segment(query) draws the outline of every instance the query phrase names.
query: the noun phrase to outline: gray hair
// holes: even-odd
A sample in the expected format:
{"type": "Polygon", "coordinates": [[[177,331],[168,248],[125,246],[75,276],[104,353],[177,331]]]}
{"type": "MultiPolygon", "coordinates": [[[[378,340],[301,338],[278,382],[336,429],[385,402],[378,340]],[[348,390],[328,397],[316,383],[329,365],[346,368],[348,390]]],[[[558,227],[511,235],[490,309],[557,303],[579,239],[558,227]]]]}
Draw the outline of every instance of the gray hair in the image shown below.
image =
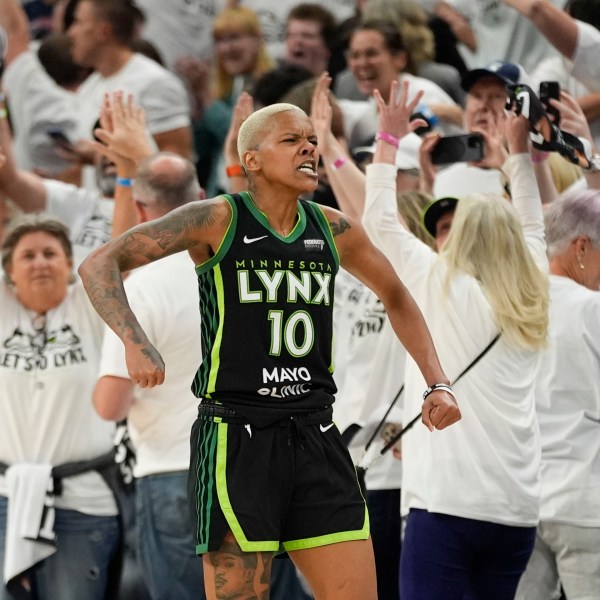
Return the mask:
{"type": "Polygon", "coordinates": [[[288,103],[277,103],[265,107],[251,114],[241,125],[238,135],[237,144],[240,161],[244,167],[243,155],[247,150],[259,148],[256,139],[263,131],[267,123],[273,116],[282,112],[294,110],[306,115],[304,111],[296,105],[288,103]]]}
{"type": "Polygon", "coordinates": [[[582,236],[588,237],[593,248],[600,248],[600,190],[594,189],[587,189],[568,192],[557,201],[549,205],[545,213],[545,219],[547,250],[548,257],[552,258],[565,252],[572,241],[582,236]]]}
{"type": "Polygon", "coordinates": [[[190,161],[177,154],[169,152],[160,152],[141,161],[138,168],[134,185],[134,195],[135,199],[148,204],[162,211],[168,212],[190,202],[199,200],[201,189],[197,179],[196,169],[190,161]]]}

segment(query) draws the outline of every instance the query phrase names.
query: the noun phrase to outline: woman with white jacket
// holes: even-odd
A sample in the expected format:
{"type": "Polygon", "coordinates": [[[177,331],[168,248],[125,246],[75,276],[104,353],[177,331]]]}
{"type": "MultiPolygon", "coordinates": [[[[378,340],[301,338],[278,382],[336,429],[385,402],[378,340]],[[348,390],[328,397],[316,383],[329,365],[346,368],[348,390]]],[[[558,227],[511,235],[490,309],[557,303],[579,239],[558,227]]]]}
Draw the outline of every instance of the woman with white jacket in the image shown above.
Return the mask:
{"type": "MultiPolygon", "coordinates": [[[[403,438],[402,512],[407,518],[400,573],[401,597],[422,600],[461,600],[465,598],[511,600],[532,549],[538,520],[540,488],[540,445],[533,392],[541,351],[546,342],[548,322],[548,289],[542,209],[528,148],[528,122],[509,113],[505,125],[511,156],[500,145],[488,144],[487,166],[501,166],[511,183],[512,204],[502,197],[486,194],[460,198],[448,240],[439,254],[418,240],[402,223],[396,207],[394,156],[396,141],[415,127],[408,122],[412,106],[406,103],[407,86],[403,86],[398,102],[393,88],[389,105],[376,93],[379,109],[379,132],[374,162],[367,170],[367,195],[363,223],[374,243],[385,253],[419,305],[427,321],[442,362],[452,382],[500,334],[497,343],[456,385],[463,419],[457,426],[433,435],[418,425],[403,438]]],[[[406,423],[421,409],[423,380],[411,360],[406,363],[404,419],[406,423]]]]}

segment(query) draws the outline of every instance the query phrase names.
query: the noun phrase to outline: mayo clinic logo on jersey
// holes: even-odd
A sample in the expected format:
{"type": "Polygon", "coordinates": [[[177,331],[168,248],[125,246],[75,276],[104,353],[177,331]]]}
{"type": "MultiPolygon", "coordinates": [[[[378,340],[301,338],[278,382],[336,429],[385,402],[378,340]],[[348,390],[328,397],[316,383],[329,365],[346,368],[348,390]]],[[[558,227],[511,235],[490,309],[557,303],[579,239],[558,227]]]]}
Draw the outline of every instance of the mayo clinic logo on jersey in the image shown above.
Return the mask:
{"type": "Polygon", "coordinates": [[[306,367],[294,368],[283,367],[279,368],[275,367],[270,371],[265,368],[262,369],[263,375],[263,384],[271,386],[258,389],[257,393],[263,396],[269,396],[275,398],[283,398],[296,395],[304,394],[310,391],[311,387],[310,382],[312,378],[310,372],[306,367]]]}
{"type": "Polygon", "coordinates": [[[305,239],[304,242],[305,250],[308,252],[322,252],[325,244],[324,240],[316,239],[305,239]]]}

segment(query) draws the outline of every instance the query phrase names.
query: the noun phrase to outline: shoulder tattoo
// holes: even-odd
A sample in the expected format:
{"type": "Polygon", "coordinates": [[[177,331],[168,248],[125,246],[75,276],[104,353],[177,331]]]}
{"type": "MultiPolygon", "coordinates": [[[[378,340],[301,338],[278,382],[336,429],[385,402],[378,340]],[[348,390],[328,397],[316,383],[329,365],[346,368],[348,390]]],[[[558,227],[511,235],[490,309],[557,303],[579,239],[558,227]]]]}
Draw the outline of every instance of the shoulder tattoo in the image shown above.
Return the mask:
{"type": "Polygon", "coordinates": [[[350,224],[344,217],[340,217],[339,221],[337,222],[330,221],[329,223],[333,236],[335,237],[342,234],[347,230],[351,228],[350,224]]]}

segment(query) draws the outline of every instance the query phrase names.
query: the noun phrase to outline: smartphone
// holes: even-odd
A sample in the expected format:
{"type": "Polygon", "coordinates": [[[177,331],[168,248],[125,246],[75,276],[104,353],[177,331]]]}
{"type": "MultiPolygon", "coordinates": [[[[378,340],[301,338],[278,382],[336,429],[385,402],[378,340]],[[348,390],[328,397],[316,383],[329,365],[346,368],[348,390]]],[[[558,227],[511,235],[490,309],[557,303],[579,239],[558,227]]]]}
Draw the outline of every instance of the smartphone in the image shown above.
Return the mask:
{"type": "Polygon", "coordinates": [[[483,159],[484,153],[484,141],[482,135],[478,133],[471,133],[463,135],[441,137],[431,152],[431,157],[432,163],[438,165],[459,162],[464,162],[479,161],[483,159]]]}
{"type": "Polygon", "coordinates": [[[546,111],[549,115],[553,115],[554,118],[552,122],[557,126],[559,125],[560,116],[560,112],[547,101],[551,98],[560,99],[560,84],[556,81],[541,81],[539,89],[539,97],[545,107],[546,111]]]}
{"type": "Polygon", "coordinates": [[[59,146],[66,149],[73,149],[73,144],[66,135],[60,128],[47,128],[47,135],[59,146]]]}

